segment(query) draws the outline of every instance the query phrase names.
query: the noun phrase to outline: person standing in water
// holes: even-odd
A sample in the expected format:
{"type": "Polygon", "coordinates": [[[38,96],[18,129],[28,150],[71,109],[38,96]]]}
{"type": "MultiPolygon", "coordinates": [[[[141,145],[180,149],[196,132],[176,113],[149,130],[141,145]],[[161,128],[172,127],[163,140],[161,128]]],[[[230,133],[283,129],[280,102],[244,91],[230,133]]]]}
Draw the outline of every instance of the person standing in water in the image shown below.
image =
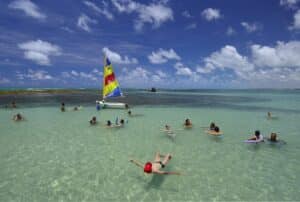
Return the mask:
{"type": "Polygon", "coordinates": [[[154,161],[150,162],[150,161],[144,164],[136,160],[131,159],[130,161],[139,167],[143,168],[144,172],[148,174],[155,174],[166,175],[170,174],[177,175],[181,175],[181,173],[180,172],[162,171],[161,169],[165,168],[165,167],[169,161],[172,157],[170,154],[165,155],[160,155],[159,152],[156,152],[155,156],[154,161]],[[163,161],[162,159],[161,161],[161,157],[164,157],[163,161]]]}
{"type": "Polygon", "coordinates": [[[61,108],[60,108],[62,112],[65,112],[65,103],[63,101],[61,104],[61,108]]]}

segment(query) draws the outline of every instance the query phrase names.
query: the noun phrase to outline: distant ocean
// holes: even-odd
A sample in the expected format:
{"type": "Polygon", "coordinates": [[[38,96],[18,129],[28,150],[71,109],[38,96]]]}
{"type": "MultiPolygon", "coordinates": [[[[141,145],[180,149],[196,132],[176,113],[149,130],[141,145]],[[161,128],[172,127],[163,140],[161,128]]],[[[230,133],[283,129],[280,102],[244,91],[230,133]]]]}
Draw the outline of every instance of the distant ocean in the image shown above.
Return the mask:
{"type": "Polygon", "coordinates": [[[300,89],[204,90],[159,90],[154,93],[145,90],[123,89],[125,97],[111,100],[127,102],[136,116],[129,117],[126,110],[117,110],[103,109],[96,112],[95,101],[102,98],[100,90],[90,89],[71,89],[73,93],[60,93],[54,94],[46,92],[12,95],[0,95],[0,201],[205,201],[298,201],[300,196],[300,131],[300,89]],[[144,174],[142,169],[130,163],[129,159],[134,158],[143,162],[152,161],[156,151],[166,154],[171,153],[173,157],[164,170],[183,172],[183,176],[155,176],[144,174]],[[264,137],[275,131],[286,144],[272,144],[268,142],[257,144],[247,144],[243,141],[253,135],[255,130],[260,130],[264,137]],[[218,137],[211,136],[205,133],[203,127],[214,121],[225,135],[218,137]],[[126,119],[125,128],[107,129],[104,125],[108,119],[115,123],[115,119],[126,119]],[[161,131],[165,124],[169,124],[176,134],[174,141],[161,131]],[[16,112],[24,115],[26,121],[16,123],[11,119],[16,112]],[[183,130],[183,123],[186,118],[191,119],[194,127],[190,130],[183,130]],[[100,123],[96,126],[89,126],[89,120],[95,115],[100,123]],[[13,101],[17,103],[18,109],[4,108],[13,101]],[[68,110],[64,113],[59,110],[61,102],[65,103],[68,110]],[[267,112],[271,112],[277,119],[266,119],[267,112]],[[79,111],[72,111],[73,107],[79,105],[84,107],[79,111]]]}

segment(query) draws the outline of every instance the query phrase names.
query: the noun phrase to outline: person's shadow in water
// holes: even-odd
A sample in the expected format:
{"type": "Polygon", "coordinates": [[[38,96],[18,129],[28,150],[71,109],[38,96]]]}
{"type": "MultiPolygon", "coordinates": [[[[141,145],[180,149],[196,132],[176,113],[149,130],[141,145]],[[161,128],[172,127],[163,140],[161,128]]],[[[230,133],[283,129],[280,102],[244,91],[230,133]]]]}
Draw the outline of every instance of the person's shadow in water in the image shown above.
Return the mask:
{"type": "Polygon", "coordinates": [[[156,189],[160,189],[161,185],[162,185],[165,179],[165,176],[163,175],[158,175],[154,174],[150,182],[145,185],[145,189],[149,189],[152,188],[156,189]]]}

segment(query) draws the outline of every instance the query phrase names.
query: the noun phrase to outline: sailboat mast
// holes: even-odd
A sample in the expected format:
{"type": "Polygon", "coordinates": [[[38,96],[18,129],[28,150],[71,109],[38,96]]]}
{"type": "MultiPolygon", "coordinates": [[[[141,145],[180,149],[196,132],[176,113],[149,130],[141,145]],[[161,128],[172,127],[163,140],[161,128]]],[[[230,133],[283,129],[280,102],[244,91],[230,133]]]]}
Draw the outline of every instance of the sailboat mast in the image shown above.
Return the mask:
{"type": "Polygon", "coordinates": [[[102,80],[103,78],[102,84],[103,82],[102,89],[102,97],[103,95],[102,100],[104,101],[105,96],[104,92],[105,82],[105,74],[104,76],[105,71],[106,57],[106,55],[104,55],[103,60],[103,73],[102,80]]]}

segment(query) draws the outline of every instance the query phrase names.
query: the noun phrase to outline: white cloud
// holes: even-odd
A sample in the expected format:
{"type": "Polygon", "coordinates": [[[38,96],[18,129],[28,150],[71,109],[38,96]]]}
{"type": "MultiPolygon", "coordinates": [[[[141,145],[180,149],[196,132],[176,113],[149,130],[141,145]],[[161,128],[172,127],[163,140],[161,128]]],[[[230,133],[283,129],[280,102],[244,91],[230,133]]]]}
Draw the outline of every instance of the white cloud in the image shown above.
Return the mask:
{"type": "Polygon", "coordinates": [[[300,67],[300,41],[291,41],[286,43],[282,42],[277,42],[276,46],[274,47],[264,46],[258,45],[256,44],[251,46],[253,61],[257,66],[262,67],[288,67],[293,68],[300,67]]]}
{"type": "Polygon", "coordinates": [[[236,34],[236,32],[233,28],[229,26],[227,29],[226,34],[227,36],[231,36],[236,34]]]}
{"type": "Polygon", "coordinates": [[[190,68],[186,66],[179,62],[177,62],[174,66],[175,70],[176,68],[176,73],[174,74],[178,75],[187,76],[192,76],[193,72],[190,68]]]}
{"type": "Polygon", "coordinates": [[[65,71],[61,73],[61,77],[64,78],[76,80],[80,80],[95,81],[101,81],[99,80],[103,79],[98,76],[103,74],[101,73],[103,72],[99,72],[99,71],[95,69],[90,72],[79,72],[75,70],[71,70],[70,72],[65,71]]]}
{"type": "Polygon", "coordinates": [[[210,8],[206,8],[208,9],[203,10],[201,14],[202,16],[203,17],[208,21],[216,20],[220,18],[221,18],[220,10],[218,9],[210,8]]]}
{"type": "Polygon", "coordinates": [[[247,73],[252,71],[254,70],[254,66],[249,60],[246,56],[242,56],[241,53],[240,55],[234,46],[226,45],[218,51],[214,52],[208,57],[204,58],[204,66],[198,66],[196,71],[202,74],[209,73],[216,69],[220,69],[222,70],[226,69],[230,69],[234,71],[240,78],[244,78],[244,80],[247,76],[247,73]]]}
{"type": "Polygon", "coordinates": [[[87,6],[92,9],[99,14],[100,14],[104,15],[107,19],[112,20],[114,19],[114,17],[112,13],[110,11],[109,13],[108,5],[107,3],[103,1],[102,4],[103,2],[103,7],[104,7],[103,9],[99,7],[94,3],[89,1],[84,1],[83,3],[87,6]]]}
{"type": "Polygon", "coordinates": [[[192,23],[188,25],[185,27],[186,30],[195,29],[197,28],[197,23],[192,23]]]}
{"type": "Polygon", "coordinates": [[[149,61],[153,64],[159,64],[167,62],[167,61],[172,59],[175,60],[179,60],[181,59],[173,49],[167,50],[165,50],[160,48],[157,52],[152,52],[151,55],[148,56],[149,61]]]}
{"type": "Polygon", "coordinates": [[[24,11],[26,15],[40,20],[44,20],[46,17],[47,16],[39,11],[39,7],[35,4],[29,0],[14,0],[7,6],[12,9],[20,10],[24,11]]]}
{"type": "Polygon", "coordinates": [[[79,73],[76,72],[78,71],[72,70],[71,73],[72,76],[79,76],[79,73]]]}
{"type": "Polygon", "coordinates": [[[77,24],[78,27],[88,32],[91,32],[91,28],[90,28],[89,24],[97,24],[97,21],[93,19],[92,19],[84,14],[81,14],[78,19],[77,24]]]}
{"type": "Polygon", "coordinates": [[[173,20],[173,13],[172,9],[166,6],[167,1],[158,1],[158,2],[147,5],[136,2],[132,0],[112,0],[113,5],[115,6],[120,13],[133,13],[133,12],[137,13],[138,17],[134,22],[134,27],[137,31],[141,31],[146,23],[147,23],[151,24],[153,28],[157,28],[161,26],[161,24],[170,20],[173,20]]]}
{"type": "Polygon", "coordinates": [[[54,78],[54,77],[50,75],[47,71],[41,70],[36,70],[28,69],[27,73],[22,73],[18,71],[17,70],[16,75],[17,79],[21,80],[25,79],[36,80],[42,80],[40,81],[49,80],[53,80],[54,78]]]}
{"type": "Polygon", "coordinates": [[[2,78],[0,74],[0,84],[6,84],[12,82],[10,80],[4,77],[3,76],[2,78]]]}
{"type": "Polygon", "coordinates": [[[74,33],[74,31],[68,27],[66,26],[62,26],[61,29],[65,31],[70,33],[74,33]]]}
{"type": "Polygon", "coordinates": [[[166,78],[167,76],[167,74],[161,70],[157,70],[156,73],[160,78],[166,78]]]}
{"type": "Polygon", "coordinates": [[[288,28],[291,30],[300,30],[300,9],[298,10],[297,11],[294,15],[294,20],[293,25],[288,28]]]}
{"type": "Polygon", "coordinates": [[[292,8],[292,9],[296,8],[296,6],[299,1],[300,0],[280,0],[280,5],[283,6],[287,7],[288,8],[292,8]]]}
{"type": "Polygon", "coordinates": [[[182,12],[182,16],[183,16],[187,18],[192,18],[193,16],[189,13],[190,12],[186,10],[182,12]]]}
{"type": "MultiPolygon", "coordinates": [[[[277,42],[276,46],[272,47],[259,45],[256,44],[251,46],[251,55],[248,57],[241,55],[234,46],[227,45],[215,52],[211,54],[203,60],[203,65],[197,65],[196,72],[200,74],[204,74],[211,73],[219,68],[224,74],[216,74],[218,78],[217,78],[216,82],[220,81],[220,79],[226,80],[228,77],[232,85],[240,85],[242,84],[246,87],[262,87],[260,88],[269,87],[295,87],[295,84],[300,84],[300,41],[291,41],[289,42],[277,42]],[[235,78],[228,76],[229,75],[235,75],[235,78]],[[229,71],[223,71],[225,70],[231,70],[229,71]]],[[[212,82],[211,78],[208,82],[212,82]]]]}
{"type": "Polygon", "coordinates": [[[251,23],[253,24],[246,22],[241,22],[241,24],[245,29],[246,31],[250,33],[253,32],[257,31],[262,29],[262,25],[261,25],[257,23],[251,23]]]}
{"type": "Polygon", "coordinates": [[[19,48],[25,51],[24,54],[24,56],[25,58],[33,61],[40,65],[49,65],[51,64],[49,56],[57,56],[61,54],[61,48],[58,46],[45,41],[39,40],[39,39],[35,41],[30,41],[19,44],[18,45],[19,48]]]}
{"type": "Polygon", "coordinates": [[[105,47],[102,50],[105,55],[113,62],[120,64],[137,64],[138,62],[139,61],[135,58],[131,58],[131,59],[127,56],[122,57],[119,53],[111,51],[109,48],[105,47]]]}

